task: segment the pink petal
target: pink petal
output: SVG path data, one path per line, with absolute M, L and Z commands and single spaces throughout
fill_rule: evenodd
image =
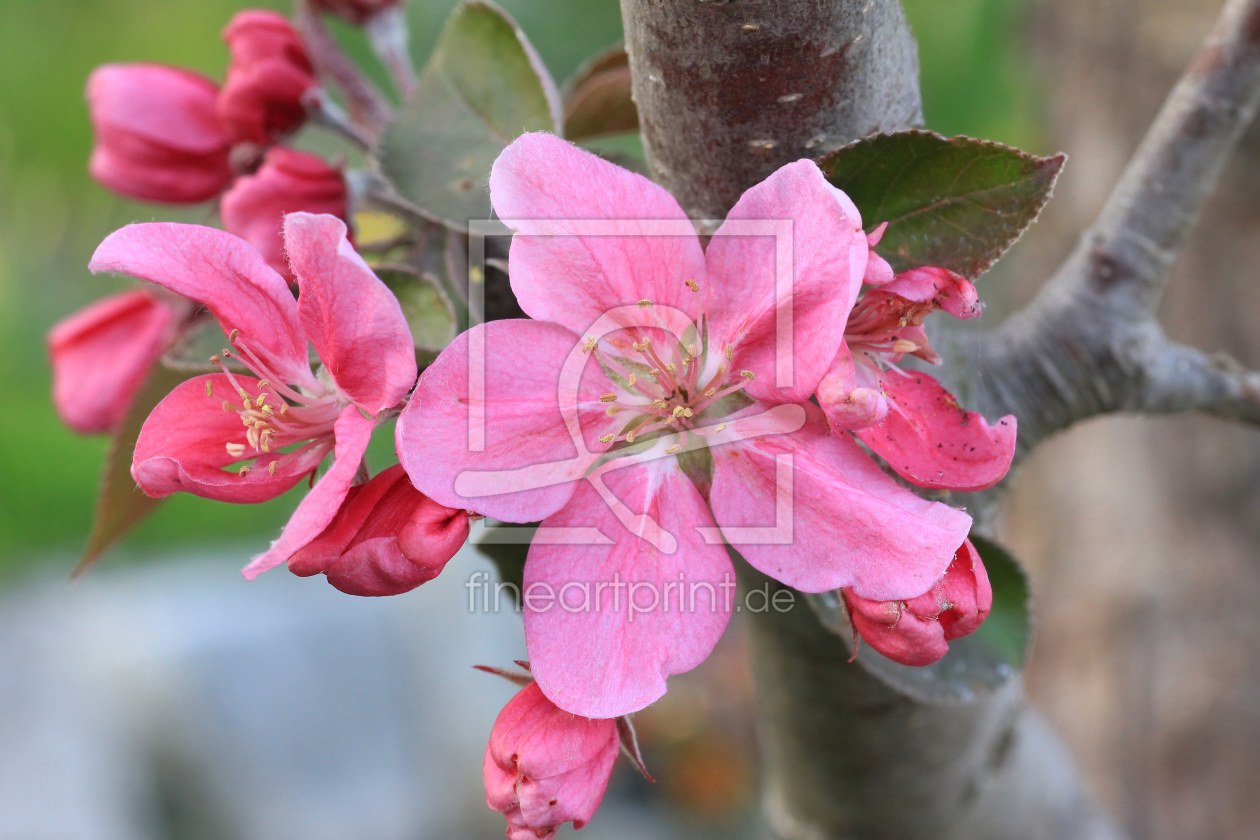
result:
M 372 415 L 398 404 L 416 382 L 417 369 L 411 333 L 395 295 L 380 281 L 348 242 L 346 225 L 334 216 L 294 213 L 285 217 L 285 244 L 300 290 L 299 307 L 302 323 L 321 360 L 342 393 Z
M 241 573 L 248 580 L 253 580 L 257 575 L 285 562 L 290 556 L 320 535 L 336 515 L 349 490 L 371 437 L 375 422 L 361 414 L 357 407 L 350 405 L 343 409 L 334 426 L 335 445 L 334 459 L 330 467 L 298 505 L 279 537 L 266 552 L 256 557 Z
M 899 475 L 922 487 L 968 491 L 985 489 L 1002 480 L 1010 466 L 1016 445 L 1016 418 L 1011 414 L 991 426 L 980 414 L 968 412 L 932 377 L 917 371 L 908 371 L 904 376 L 894 371 L 882 375 L 881 384 L 891 406 L 886 418 L 878 424 L 855 432 L 862 441 L 885 460 Z
M 645 513 L 672 537 L 677 549 L 668 554 L 626 528 L 589 482 L 581 482 L 565 509 L 543 521 L 543 528 L 595 527 L 614 544 L 551 545 L 536 538 L 530 547 L 524 578 L 526 640 L 533 672 L 544 692 L 562 709 L 590 717 L 612 717 L 640 710 L 666 693 L 666 677 L 692 669 L 708 656 L 728 621 L 733 595 L 733 568 L 723 546 L 706 544 L 696 528 L 712 521 L 702 498 L 672 457 L 606 473 L 606 485 L 633 514 Z M 549 610 L 544 606 L 548 590 L 557 600 Z M 629 608 L 629 597 L 635 597 L 636 611 Z
M 982 309 L 975 286 L 960 275 L 942 268 L 925 267 L 910 270 L 897 275 L 896 279 L 881 288 L 879 292 L 892 294 L 916 302 L 931 302 L 934 307 L 944 310 L 955 317 L 967 319 L 980 316 Z
M 310 371 L 306 337 L 298 318 L 298 305 L 284 280 L 269 266 L 255 248 L 232 234 L 203 226 L 168 223 L 132 224 L 111 234 L 98 247 L 88 267 L 95 272 L 119 272 L 147 280 L 207 306 L 228 335 L 239 328 L 238 346 L 246 347 L 266 365 L 272 377 L 307 388 L 314 394 L 323 390 Z
M 311 62 L 301 38 L 287 18 L 277 13 L 265 10 L 249 9 L 236 14 L 223 32 L 224 39 L 229 46 L 231 58 L 224 87 L 217 102 L 218 113 L 223 123 L 232 133 L 235 141 L 265 145 L 294 130 L 305 121 L 307 115 L 302 96 L 317 85 Z
M 580 335 L 605 312 L 643 300 L 683 310 L 695 321 L 708 295 L 703 251 L 685 214 L 670 193 L 645 178 L 607 162 L 552 135 L 531 132 L 516 139 L 496 160 L 490 178 L 491 199 L 497 215 L 517 228 L 510 250 L 511 284 L 523 310 L 533 318 L 560 324 Z M 618 220 L 613 235 L 588 235 L 579 224 L 584 220 Z M 672 236 L 650 235 L 662 219 L 670 225 Z M 698 295 L 685 284 L 694 280 L 701 290 Z M 528 225 L 524 220 L 547 220 Z
M 223 402 L 238 400 L 236 385 L 224 374 L 210 374 L 191 379 L 179 385 L 153 409 L 143 425 L 136 444 L 131 473 L 139 486 L 150 496 L 160 498 L 180 490 L 215 500 L 242 503 L 263 502 L 284 493 L 316 468 L 328 450 L 316 446 L 303 456 L 287 459 L 280 452 L 261 456 L 246 476 L 222 469 L 243 459 L 227 453 L 226 444 L 238 444 L 248 448 L 246 431 L 237 412 L 223 410 Z M 234 380 L 253 399 L 260 393 L 257 379 L 235 375 Z M 279 461 L 276 474 L 270 474 L 267 468 L 271 460 Z M 207 382 L 212 392 L 207 396 Z
M 573 494 L 573 484 L 593 459 L 581 458 L 561 411 L 559 401 L 561 370 L 569 357 L 580 350 L 578 337 L 558 325 L 524 319 L 495 321 L 480 325 L 457 337 L 420 378 L 395 430 L 399 457 L 417 490 L 447 507 L 469 509 L 506 522 L 537 522 L 561 509 Z M 470 371 L 484 380 L 484 400 L 470 396 Z M 484 361 L 470 370 L 470 342 L 484 348 Z M 512 471 L 535 468 L 522 474 L 493 475 L 493 471 Z
M 816 165 L 804 159 L 782 167 L 742 196 L 710 243 L 705 256 L 713 288 L 708 329 L 711 342 L 736 345 L 733 369 L 749 369 L 757 375 L 746 390 L 754 398 L 774 402 L 802 402 L 809 398 L 829 366 L 843 338 L 843 326 L 860 288 L 868 251 L 865 238 L 844 211 Z M 779 255 L 791 263 L 779 266 L 775 249 L 785 250 L 789 239 L 770 235 L 775 221 L 791 221 L 790 254 Z M 781 366 L 790 363 L 790 384 L 779 385 Z M 781 341 L 779 329 L 790 326 L 792 342 Z M 739 233 L 755 222 L 757 235 Z M 776 265 L 785 273 L 776 285 Z
M 846 343 L 842 342 L 841 346 L 827 372 L 819 383 L 816 393 L 820 406 L 837 429 L 845 430 L 859 429 L 875 424 L 883 420 L 889 410 L 888 400 L 879 392 L 879 379 L 865 364 L 856 364 Z
M 806 592 L 818 592 L 852 586 L 861 596 L 877 600 L 893 600 L 920 595 L 939 579 L 970 528 L 971 517 L 945 504 L 925 501 L 888 478 L 847 434 L 830 432 L 822 412 L 807 403 L 808 422 L 796 433 L 769 436 L 714 448 L 714 482 L 710 497 L 714 514 L 729 542 L 757 569 L 786 584 Z M 791 455 L 790 484 L 776 480 L 779 469 L 776 456 Z M 744 536 L 732 528 L 766 528 L 756 536 Z
M 62 420 L 77 432 L 90 433 L 110 431 L 122 420 L 153 365 L 174 341 L 189 306 L 138 290 L 132 290 L 105 298 L 56 324 L 48 335 L 48 346 L 53 372 L 53 401 Z

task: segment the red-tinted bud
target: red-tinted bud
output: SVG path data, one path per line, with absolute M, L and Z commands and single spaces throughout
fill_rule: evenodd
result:
M 370 18 L 382 11 L 401 5 L 405 0 L 314 0 L 315 6 L 348 22 L 357 25 L 362 25 Z
M 510 700 L 495 721 L 483 765 L 488 807 L 503 813 L 507 821 L 508 840 L 548 840 L 560 824 L 570 821 L 579 829 L 595 814 L 605 791 L 621 744 L 615 719 L 588 719 L 561 710 L 548 700 L 536 683 L 531 683 Z
M 293 278 L 286 258 L 281 234 L 284 215 L 295 212 L 331 214 L 347 222 L 347 189 L 341 171 L 330 166 L 320 157 L 279 146 L 269 149 L 262 165 L 255 174 L 239 178 L 221 200 L 220 211 L 224 226 L 227 231 L 246 240 L 260 252 L 271 266 L 292 282 Z
M 171 203 L 195 203 L 211 199 L 229 184 L 233 175 L 229 159 L 231 141 L 216 113 L 218 89 L 214 82 L 190 71 L 156 64 L 115 64 L 99 66 L 89 77 L 86 92 L 95 139 L 88 170 L 94 178 L 109 189 L 132 198 Z
M 324 572 L 332 586 L 351 595 L 382 596 L 404 593 L 436 577 L 468 538 L 469 524 L 468 512 L 444 507 L 415 490 L 400 464 L 393 466 L 364 484 L 351 488 L 332 522 L 318 537 L 287 560 L 290 571 L 302 577 Z
M 235 142 L 249 142 L 264 146 L 299 127 L 308 116 L 302 95 L 318 85 L 311 62 L 300 36 L 284 16 L 270 11 L 248 10 L 236 15 L 223 32 L 232 54 L 226 81 L 218 102 L 218 114 Z
M 854 626 L 863 639 L 883 655 L 905 665 L 922 666 L 937 661 L 948 652 L 948 641 L 965 636 L 976 630 L 988 615 L 992 606 L 992 590 L 979 554 L 968 540 L 958 550 L 941 580 L 928 593 L 906 601 L 873 601 L 855 595 L 850 588 L 843 591 Z
M 53 374 L 53 402 L 63 422 L 81 433 L 109 432 L 120 423 L 155 362 L 173 343 L 190 306 L 188 302 L 160 298 L 145 291 L 133 290 L 105 298 L 59 322 L 48 334 L 48 345 Z

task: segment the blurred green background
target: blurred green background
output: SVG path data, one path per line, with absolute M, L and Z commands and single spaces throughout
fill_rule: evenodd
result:
M 231 0 L 0 0 L 0 396 L 0 583 L 26 572 L 68 572 L 87 536 L 105 439 L 80 437 L 62 427 L 51 407 L 44 335 L 53 322 L 121 286 L 117 279 L 90 276 L 85 267 L 93 250 L 106 234 L 128 222 L 156 220 L 208 221 L 208 210 L 179 210 L 124 201 L 96 185 L 85 174 L 91 136 L 82 90 L 90 69 L 104 62 L 149 61 L 186 65 L 221 79 L 227 57 L 219 30 L 245 3 Z M 970 134 L 1039 150 L 1030 70 L 1019 33 L 1026 0 L 903 0 L 920 42 L 927 126 L 945 134 Z M 296 500 L 292 495 L 258 506 L 236 506 L 179 495 L 168 500 L 106 563 L 221 542 L 253 541 L 261 549 L 278 531 Z M 532 39 L 559 82 L 587 56 L 620 39 L 620 17 L 616 0 L 499 0 Z M 411 0 L 416 59 L 422 62 L 455 0 Z M 350 47 L 363 54 L 361 35 L 340 29 Z M 253 5 L 284 9 L 287 4 L 271 0 Z

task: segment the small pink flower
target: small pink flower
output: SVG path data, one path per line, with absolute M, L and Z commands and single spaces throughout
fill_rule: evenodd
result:
M 934 378 L 918 370 L 902 370 L 895 364 L 908 354 L 939 365 L 922 325 L 925 317 L 937 308 L 959 318 L 975 318 L 982 311 L 974 286 L 961 276 L 939 268 L 919 268 L 904 273 L 884 285 L 867 291 L 849 316 L 845 339 L 817 390 L 818 401 L 836 428 L 851 430 L 901 476 L 921 487 L 970 491 L 988 488 L 1005 477 L 1014 456 L 1017 418 L 1008 415 L 991 426 L 981 415 L 966 411 Z
M 363 25 L 371 18 L 383 11 L 402 5 L 403 0 L 314 0 L 314 5 L 323 10 L 355 25 Z
M 571 821 L 579 829 L 594 816 L 604 794 L 621 744 L 615 720 L 583 718 L 562 710 L 549 701 L 535 681 L 525 687 L 507 703 L 495 722 L 482 766 L 488 806 L 506 815 L 508 840 L 548 840 L 562 823 Z
M 214 82 L 190 71 L 156 64 L 111 64 L 98 67 L 88 79 L 87 96 L 95 138 L 88 171 L 104 186 L 131 198 L 172 203 L 197 203 L 213 197 L 225 188 L 234 176 L 229 160 L 231 139 L 219 121 L 216 109 L 218 89 Z
M 394 465 L 364 484 L 350 488 L 337 514 L 320 535 L 288 558 L 288 567 L 295 575 L 306 576 L 323 573 L 334 587 L 349 594 L 365 596 L 393 595 L 406 592 L 436 577 L 467 539 L 469 528 L 468 512 L 444 507 L 416 491 L 400 465 Z
M 294 278 L 285 257 L 281 232 L 285 215 L 296 212 L 328 214 L 347 222 L 347 191 L 342 171 L 330 166 L 320 157 L 276 145 L 268 151 L 261 167 L 255 174 L 239 178 L 221 199 L 220 211 L 225 229 L 247 241 L 261 252 L 269 265 L 291 282 Z
M 131 290 L 105 298 L 59 322 L 48 334 L 48 346 L 53 372 L 53 402 L 63 422 L 80 433 L 110 432 L 120 423 L 155 362 L 175 342 L 180 326 L 191 311 L 187 301 L 142 290 Z
M 973 633 L 988 616 L 992 606 L 992 591 L 982 560 L 968 539 L 958 550 L 942 579 L 929 592 L 912 599 L 897 601 L 876 601 L 863 598 L 846 589 L 844 595 L 854 627 L 863 639 L 884 656 L 909 666 L 923 666 L 939 660 L 949 651 L 947 642 Z
M 266 145 L 293 131 L 305 121 L 307 113 L 302 96 L 318 85 L 312 65 L 300 36 L 284 16 L 271 11 L 247 10 L 236 15 L 223 32 L 230 49 L 231 59 L 224 87 L 217 104 L 219 116 L 235 141 Z
M 349 491 L 376 422 L 401 402 L 417 375 L 411 335 L 397 301 L 347 242 L 345 224 L 332 217 L 297 213 L 285 218 L 285 241 L 301 296 L 295 301 L 287 283 L 252 246 L 231 234 L 200 226 L 162 223 L 131 225 L 112 234 L 98 248 L 89 267 L 94 271 L 117 271 L 147 280 L 205 305 L 218 320 L 234 349 L 224 353 L 254 375 L 248 377 L 223 366 L 223 372 L 199 376 L 182 384 L 152 410 L 138 437 L 131 475 L 148 495 L 159 498 L 178 491 L 230 502 L 259 502 L 278 496 L 315 471 L 330 451 L 335 461 L 300 504 L 276 543 L 244 570 L 248 579 L 283 562 L 320 534 L 333 519 Z M 311 370 L 308 345 L 313 345 L 323 366 L 317 374 Z M 223 467 L 247 462 L 232 473 Z
M 424 373 L 396 428 L 399 456 L 417 489 L 448 507 L 467 508 L 508 522 L 544 522 L 525 565 L 525 631 L 535 678 L 557 706 L 589 717 L 610 718 L 640 709 L 664 694 L 666 676 L 693 668 L 706 658 L 730 618 L 733 571 L 723 538 L 768 575 L 810 593 L 850 586 L 865 597 L 887 600 L 918 596 L 939 579 L 971 525 L 966 513 L 919 498 L 885 476 L 848 435 L 835 434 L 810 397 L 843 342 L 841 331 L 867 270 L 870 243 L 811 161 L 788 164 L 745 193 L 705 250 L 676 201 L 661 187 L 547 134 L 526 134 L 500 154 L 489 181 L 495 211 L 517 229 L 510 251 L 511 284 L 523 310 L 535 320 L 492 321 L 460 336 Z M 763 220 L 786 220 L 784 236 L 731 234 Z M 559 594 L 551 609 L 531 609 L 531 586 Z M 598 236 L 582 230 L 591 220 L 612 220 Z M 473 352 L 484 353 L 484 363 L 469 367 Z

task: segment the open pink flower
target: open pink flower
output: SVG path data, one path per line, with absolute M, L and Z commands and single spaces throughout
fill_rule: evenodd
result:
M 895 364 L 908 354 L 938 365 L 941 359 L 931 350 L 923 324 L 924 317 L 939 308 L 960 319 L 979 316 L 981 309 L 974 286 L 961 276 L 939 268 L 918 268 L 904 273 L 882 286 L 868 291 L 850 313 L 845 338 L 817 392 L 820 405 L 837 428 L 850 430 L 902 476 L 920 487 L 972 491 L 992 486 L 1004 477 L 1014 456 L 1017 418 L 1008 415 L 991 426 L 981 415 L 967 411 L 932 377 L 918 370 L 902 370 Z
M 335 461 L 300 504 L 276 543 L 244 570 L 248 579 L 282 562 L 321 533 L 336 514 L 350 488 L 376 421 L 403 399 L 416 375 L 413 342 L 396 299 L 347 243 L 345 225 L 333 217 L 297 213 L 285 219 L 285 240 L 301 295 L 296 301 L 285 282 L 251 245 L 228 233 L 196 225 L 142 224 L 127 226 L 106 238 L 89 264 L 93 271 L 116 271 L 142 278 L 204 304 L 218 320 L 233 347 L 224 353 L 254 375 L 247 376 L 229 369 L 187 380 L 156 406 L 141 429 L 131 473 L 144 492 L 158 498 L 180 490 L 222 501 L 250 503 L 274 498 L 314 472 L 331 451 Z M 313 345 L 323 366 L 317 374 L 311 370 L 308 345 Z M 231 473 L 224 467 L 246 462 Z
M 393 595 L 406 592 L 436 577 L 466 540 L 470 529 L 468 511 L 446 508 L 416 491 L 400 465 L 394 465 L 366 483 L 351 487 L 335 517 L 320 535 L 288 558 L 288 569 L 301 577 L 324 573 L 331 585 L 348 594 L 367 596 Z
M 224 86 L 216 104 L 220 118 L 236 142 L 245 141 L 265 145 L 294 130 L 305 121 L 307 114 L 303 96 L 318 85 L 304 42 L 292 25 L 282 14 L 264 10 L 247 10 L 237 14 L 223 32 L 232 54 Z
M 643 708 L 665 692 L 665 678 L 703 662 L 725 627 L 731 608 L 732 566 L 722 542 L 734 544 L 753 566 L 792 586 L 814 592 L 846 587 L 880 601 L 918 596 L 940 578 L 971 523 L 966 513 L 918 498 L 885 476 L 848 435 L 833 434 L 822 412 L 808 401 L 843 341 L 841 330 L 867 270 L 869 243 L 812 161 L 789 163 L 743 195 L 705 251 L 678 204 L 663 188 L 549 135 L 527 133 L 508 147 L 494 165 L 490 183 L 493 206 L 517 231 L 510 250 L 511 285 L 530 320 L 493 321 L 461 335 L 424 374 L 396 429 L 399 455 L 417 489 L 446 506 L 467 508 L 509 522 L 543 521 L 529 551 L 525 574 L 525 630 L 534 675 L 547 696 L 564 710 L 607 719 Z
M 229 158 L 231 139 L 220 122 L 216 109 L 218 87 L 214 82 L 192 71 L 155 64 L 111 64 L 98 67 L 89 78 L 86 92 L 95 138 L 88 170 L 95 179 L 115 192 L 137 199 L 173 203 L 196 203 L 212 198 L 227 186 L 233 176 Z
M 85 434 L 111 431 L 123 419 L 134 397 L 159 357 L 171 347 L 191 309 L 187 300 L 136 289 L 109 296 L 59 322 L 48 334 L 48 346 L 53 372 L 53 402 L 62 420 L 73 429 Z
M 988 615 L 992 606 L 992 589 L 980 556 L 968 539 L 958 550 L 942 579 L 928 592 L 913 599 L 881 602 L 863 598 L 846 589 L 844 595 L 854 627 L 865 641 L 882 654 L 902 664 L 913 666 L 927 665 L 940 659 L 948 652 L 948 642 L 975 632 Z
M 621 744 L 615 720 L 578 717 L 555 706 L 543 693 L 536 682 L 531 682 L 509 701 L 495 721 L 483 763 L 483 773 L 488 807 L 503 813 L 508 822 L 508 840 L 548 840 L 562 823 L 571 821 L 579 829 L 595 814 L 604 794 Z

